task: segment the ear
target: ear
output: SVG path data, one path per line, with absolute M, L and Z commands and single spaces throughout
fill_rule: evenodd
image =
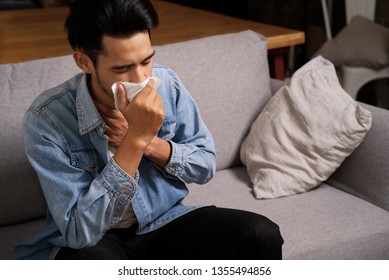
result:
M 94 68 L 93 62 L 91 60 L 87 55 L 79 51 L 76 51 L 73 55 L 73 57 L 78 67 L 86 73 L 89 74 L 91 74 Z

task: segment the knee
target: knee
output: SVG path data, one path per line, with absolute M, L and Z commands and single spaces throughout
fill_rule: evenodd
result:
M 269 219 L 265 217 L 260 215 L 256 215 L 253 219 L 248 222 L 247 227 L 245 232 L 242 236 L 242 244 L 246 244 L 247 247 L 245 249 L 247 257 L 255 259 L 264 259 L 271 260 L 282 259 L 282 246 L 284 242 L 280 230 L 279 226 Z
M 263 258 L 266 259 L 282 259 L 282 246 L 284 242 L 283 238 L 281 234 L 279 226 L 270 220 L 268 219 L 267 225 L 264 230 L 259 229 L 260 233 L 258 235 L 259 241 L 257 242 L 261 242 L 265 245 L 263 247 L 265 248 Z M 258 233 L 258 228 L 257 231 Z

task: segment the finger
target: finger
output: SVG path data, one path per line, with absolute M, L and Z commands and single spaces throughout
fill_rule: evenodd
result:
M 162 104 L 163 102 L 162 96 L 161 96 L 157 91 L 154 97 L 154 102 L 157 104 Z
M 144 89 L 149 93 L 155 88 L 153 87 L 155 83 L 156 82 L 152 79 L 149 79 L 149 80 Z
M 152 88 L 154 86 L 155 82 L 153 78 L 150 78 L 148 83 Z
M 118 107 L 119 111 L 123 112 L 125 110 L 129 103 L 128 99 L 127 101 L 126 92 L 124 86 L 121 84 L 119 84 L 118 87 L 117 95 L 118 103 Z

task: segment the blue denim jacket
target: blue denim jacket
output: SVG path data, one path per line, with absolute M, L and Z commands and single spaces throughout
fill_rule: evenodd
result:
M 160 65 L 155 65 L 152 74 L 161 78 L 163 82 L 158 91 L 162 97 L 165 109 L 165 118 L 158 136 L 171 142 L 172 149 L 171 159 L 163 171 L 147 158 L 143 158 L 134 179 L 126 173 L 112 160 L 107 157 L 108 142 L 104 136 L 105 125 L 96 108 L 87 87 L 87 76 L 82 72 L 64 83 L 41 94 L 33 103 L 25 115 L 23 126 L 26 153 L 28 158 L 38 175 L 48 206 L 47 216 L 48 224 L 41 232 L 16 247 L 15 252 L 17 259 L 53 259 L 60 247 L 81 248 L 94 245 L 102 238 L 103 234 L 117 223 L 131 202 L 138 221 L 137 234 L 148 233 L 199 206 L 186 206 L 181 203 L 188 193 L 186 183 L 204 184 L 213 177 L 215 170 L 215 150 L 212 136 L 202 120 L 197 106 L 188 91 L 173 71 Z

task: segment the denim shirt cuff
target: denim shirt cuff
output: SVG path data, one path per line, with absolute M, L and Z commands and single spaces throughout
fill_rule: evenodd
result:
M 176 178 L 180 178 L 184 177 L 184 173 L 182 168 L 183 164 L 187 161 L 187 154 L 183 146 L 178 144 L 171 141 L 168 142 L 170 143 L 172 149 L 170 161 L 168 163 L 165 167 L 165 171 Z
M 137 170 L 134 178 L 128 174 L 117 164 L 113 158 L 111 158 L 104 171 L 102 175 L 104 179 L 105 184 L 104 185 L 107 189 L 109 191 L 118 196 L 122 198 L 126 201 L 131 200 L 135 195 L 139 178 L 139 173 Z

